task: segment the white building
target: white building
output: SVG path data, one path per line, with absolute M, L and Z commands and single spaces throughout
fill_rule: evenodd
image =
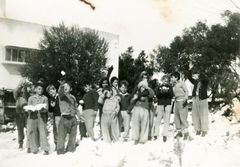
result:
M 14 101 L 12 95 L 12 91 L 17 85 L 21 79 L 20 71 L 21 67 L 25 65 L 25 55 L 30 54 L 30 55 L 35 53 L 36 49 L 38 49 L 38 44 L 40 40 L 43 36 L 43 29 L 47 27 L 47 26 L 39 24 L 28 22 L 21 20 L 17 20 L 13 18 L 8 18 L 7 13 L 5 6 L 7 1 L 3 0 L 0 0 L 0 78 L 0 117 L 4 110 L 11 108 L 14 111 Z M 114 65 L 114 70 L 112 73 L 113 76 L 118 76 L 118 60 L 119 52 L 118 48 L 119 44 L 119 36 L 111 33 L 98 31 L 100 37 L 104 38 L 109 44 L 108 60 L 107 65 Z M 1 98 L 5 97 L 4 103 Z M 91 28 L 83 28 L 83 30 L 89 29 Z M 3 97 L 3 91 L 5 95 Z

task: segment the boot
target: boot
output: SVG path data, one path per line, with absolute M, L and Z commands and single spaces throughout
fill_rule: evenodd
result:
M 197 131 L 196 134 L 196 135 L 200 135 L 201 133 L 201 131 Z
M 200 136 L 205 137 L 207 133 L 206 131 L 202 131 L 202 135 Z
M 156 136 L 154 136 L 154 140 L 157 140 L 159 138 Z
M 19 144 L 19 149 L 23 149 L 23 144 L 21 144 L 23 143 Z
M 31 153 L 31 149 L 29 148 L 27 148 L 27 153 Z
M 136 145 L 140 143 L 138 142 L 140 141 L 136 140 L 134 141 L 134 145 Z
M 49 155 L 49 151 L 44 151 L 43 155 Z
M 166 142 L 167 141 L 167 137 L 165 136 L 163 136 L 163 142 Z
M 183 137 L 183 135 L 181 131 L 180 131 L 175 135 L 174 139 L 175 137 L 175 139 L 179 137 Z
M 32 153 L 34 154 L 38 154 L 38 150 L 34 152 Z
M 189 139 L 189 133 L 187 132 L 188 133 L 184 133 L 184 137 L 183 140 L 185 140 Z

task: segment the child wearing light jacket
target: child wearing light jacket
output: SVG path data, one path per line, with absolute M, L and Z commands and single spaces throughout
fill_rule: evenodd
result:
M 25 111 L 26 109 L 29 113 L 27 124 L 27 129 L 29 144 L 31 152 L 35 154 L 38 153 L 39 149 L 39 142 L 37 141 L 40 141 L 40 148 L 44 150 L 44 154 L 48 156 L 50 148 L 47 137 L 47 121 L 48 103 L 48 99 L 47 97 L 43 95 L 43 87 L 41 83 L 37 83 L 36 87 L 35 85 L 35 90 L 36 94 L 29 97 L 28 102 L 28 106 L 25 106 Z
M 117 116 L 120 109 L 119 102 L 119 98 L 115 96 L 113 96 L 113 92 L 111 88 L 112 87 L 106 87 L 105 89 L 104 87 L 103 93 L 99 98 L 98 102 L 101 104 L 103 104 L 103 108 L 102 110 L 103 112 L 101 122 L 102 133 L 103 141 L 108 142 L 106 143 L 117 142 L 119 139 L 119 125 L 118 118 Z
M 188 101 L 188 90 L 185 83 L 184 82 L 180 80 L 180 74 L 177 72 L 176 72 L 171 75 L 171 79 L 173 86 L 173 92 L 175 100 L 175 104 L 174 119 L 175 127 L 176 125 L 177 135 L 174 137 L 182 137 L 184 134 L 184 140 L 185 140 L 189 139 L 188 124 L 187 118 L 188 116 L 187 99 Z

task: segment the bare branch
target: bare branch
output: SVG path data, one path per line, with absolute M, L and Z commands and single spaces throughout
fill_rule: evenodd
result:
M 92 10 L 95 10 L 96 7 L 95 6 L 93 3 L 89 2 L 89 0 L 79 0 L 82 2 L 90 6 Z

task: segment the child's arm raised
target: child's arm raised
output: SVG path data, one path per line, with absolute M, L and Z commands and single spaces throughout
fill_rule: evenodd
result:
M 15 100 L 20 96 L 21 92 L 24 87 L 24 85 L 26 81 L 26 79 L 22 79 L 24 80 L 21 80 L 17 87 L 14 89 L 13 94 Z
M 59 85 L 58 93 L 59 99 L 62 100 L 65 94 L 64 93 L 64 87 L 62 82 L 60 86 Z

